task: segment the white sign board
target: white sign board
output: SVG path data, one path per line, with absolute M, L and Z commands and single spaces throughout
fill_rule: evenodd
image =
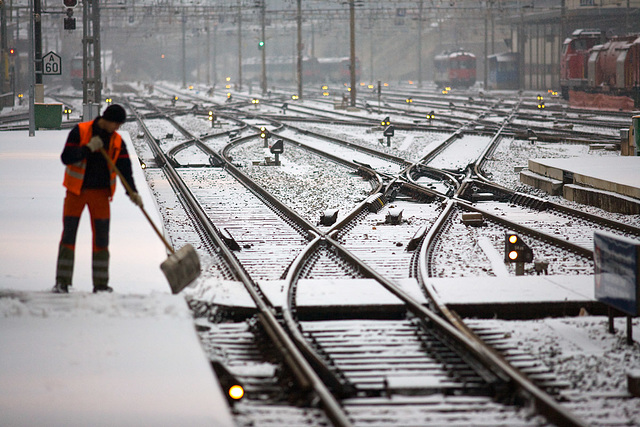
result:
M 43 62 L 42 73 L 44 75 L 61 75 L 62 73 L 61 57 L 52 51 L 43 56 L 42 61 Z

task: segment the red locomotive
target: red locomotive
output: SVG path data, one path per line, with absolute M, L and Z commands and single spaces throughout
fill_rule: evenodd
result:
M 584 90 L 587 86 L 587 65 L 591 48 L 603 42 L 604 38 L 601 31 L 597 30 L 592 30 L 580 29 L 574 31 L 571 37 L 567 38 L 563 43 L 562 58 L 560 66 L 561 70 L 560 82 L 563 97 L 568 100 L 569 94 L 569 90 Z
M 600 31 L 594 30 L 577 30 L 564 43 L 561 64 L 561 86 L 563 98 L 588 106 L 590 102 L 594 107 L 596 102 L 604 106 L 608 106 L 625 109 L 637 105 L 640 101 L 640 35 L 635 35 L 615 37 L 606 40 Z M 602 95 L 609 97 L 604 101 Z
M 474 85 L 476 81 L 476 58 L 474 54 L 461 50 L 454 51 L 446 51 L 434 57 L 434 83 L 439 87 L 460 87 L 467 88 Z

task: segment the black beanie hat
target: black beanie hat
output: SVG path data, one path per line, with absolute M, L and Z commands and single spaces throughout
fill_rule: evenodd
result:
M 102 118 L 109 121 L 117 123 L 124 123 L 126 120 L 126 112 L 123 107 L 117 104 L 113 104 L 106 108 L 103 113 Z

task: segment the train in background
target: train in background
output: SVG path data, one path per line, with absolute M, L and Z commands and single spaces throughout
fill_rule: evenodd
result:
M 83 80 L 83 58 L 82 53 L 73 57 L 71 61 L 69 76 L 70 74 L 70 82 L 72 87 L 77 90 L 82 90 L 83 88 L 82 84 Z
M 445 51 L 439 54 L 434 57 L 434 83 L 439 87 L 467 88 L 473 86 L 476 82 L 476 56 L 472 53 L 459 49 L 454 51 Z
M 73 88 L 79 90 L 83 89 L 83 54 L 76 54 L 71 60 L 69 69 L 70 83 Z M 109 76 L 114 74 L 116 66 L 113 56 L 113 50 L 103 50 L 101 53 L 101 71 L 103 82 Z M 93 68 L 88 68 L 89 78 L 93 78 Z
M 491 55 L 487 57 L 488 65 L 487 89 L 498 90 L 518 90 L 520 86 L 519 81 L 520 76 L 519 69 L 519 54 L 516 52 L 505 52 Z
M 562 95 L 565 99 L 569 99 L 570 90 L 594 94 L 602 94 L 632 98 L 637 107 L 640 102 L 640 34 L 622 36 L 606 37 L 600 30 L 587 30 L 581 29 L 573 32 L 571 36 L 564 41 L 561 62 L 561 75 L 560 80 Z
M 350 57 L 344 57 L 323 58 L 309 57 L 304 57 L 302 63 L 303 81 L 314 83 L 350 83 Z M 287 82 L 295 81 L 296 77 L 297 63 L 297 58 L 289 56 L 290 57 L 266 57 L 266 71 L 268 80 L 272 81 Z M 243 61 L 243 73 L 247 79 L 260 80 L 262 71 L 262 65 L 261 58 L 255 57 Z M 356 80 L 360 80 L 360 63 L 356 57 Z

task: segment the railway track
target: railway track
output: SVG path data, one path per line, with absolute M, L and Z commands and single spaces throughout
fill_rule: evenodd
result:
M 231 241 L 227 238 L 231 237 L 238 245 L 245 242 L 234 236 L 225 236 L 215 224 L 215 220 L 211 221 L 211 217 L 217 218 L 215 212 L 207 208 L 208 204 L 215 205 L 222 204 L 224 200 L 207 200 L 212 197 L 206 189 L 211 189 L 211 182 L 221 182 L 221 175 L 211 176 L 210 174 L 222 171 L 213 171 L 214 167 L 198 168 L 210 175 L 200 176 L 201 171 L 197 171 L 192 167 L 176 167 L 167 159 L 163 159 L 157 152 L 159 150 L 174 151 L 173 162 L 175 162 L 178 149 L 181 145 L 192 144 L 205 151 L 210 157 L 216 155 L 213 151 L 207 152 L 206 144 L 202 142 L 200 138 L 194 135 L 176 138 L 174 134 L 170 141 L 161 141 L 153 151 L 156 152 L 156 164 L 161 165 L 163 169 L 171 167 L 177 172 L 173 173 L 179 177 L 179 181 L 188 182 L 189 192 L 193 197 L 182 196 L 185 200 L 193 198 L 197 207 L 195 211 L 202 211 L 210 225 L 203 228 L 209 229 L 213 228 L 212 239 L 220 252 L 227 254 L 222 257 L 229 266 L 230 270 L 234 271 L 233 276 L 241 279 L 254 299 L 259 312 L 256 316 L 260 321 L 261 326 L 269 337 L 279 343 L 278 347 L 282 347 L 282 343 L 293 339 L 296 344 L 292 346 L 286 345 L 287 351 L 283 356 L 287 366 L 301 388 L 308 390 L 309 383 L 314 383 L 316 380 L 302 379 L 299 371 L 306 371 L 305 363 L 295 368 L 292 359 L 302 362 L 299 355 L 295 357 L 296 352 L 294 347 L 301 347 L 306 358 L 312 360 L 312 364 L 319 373 L 318 374 L 331 389 L 339 388 L 338 397 L 345 398 L 344 394 L 353 389 L 358 389 L 348 379 L 348 375 L 341 370 L 338 374 L 325 360 L 318 354 L 319 348 L 315 348 L 307 342 L 303 344 L 305 333 L 309 339 L 312 325 L 295 322 L 295 309 L 283 308 L 282 314 L 289 333 L 294 337 L 280 336 L 282 327 L 273 313 L 278 313 L 277 307 L 271 307 L 267 300 L 262 299 L 260 288 L 255 286 L 255 277 L 248 278 L 256 275 L 250 263 L 241 262 L 240 257 L 238 253 L 246 249 L 242 247 L 238 250 L 233 251 Z M 402 296 L 409 313 L 419 312 L 422 320 L 417 323 L 422 324 L 426 321 L 437 324 L 435 335 L 446 342 L 455 342 L 459 358 L 466 359 L 471 358 L 474 353 L 473 348 L 480 345 L 479 342 L 473 343 L 466 342 L 465 338 L 445 323 L 441 322 L 435 314 L 426 311 L 421 304 L 410 298 L 404 299 L 403 292 L 396 287 L 390 279 L 386 278 L 374 269 L 363 263 L 345 247 L 316 228 L 303 218 L 299 217 L 289 220 L 306 231 L 297 233 L 299 241 L 292 245 L 292 242 L 282 241 L 278 246 L 280 250 L 279 256 L 287 251 L 281 250 L 289 246 L 303 246 L 305 238 L 309 239 L 314 233 L 317 237 L 306 247 L 315 249 L 308 251 L 313 253 L 321 246 L 329 247 L 330 251 L 338 254 L 337 258 L 341 262 L 352 265 L 355 271 L 364 277 L 375 279 L 397 296 Z M 320 385 L 314 392 L 324 403 L 321 405 L 325 411 L 327 418 L 337 425 L 350 425 L 357 417 L 351 417 L 341 409 L 334 398 L 327 394 L 327 389 Z M 288 268 L 275 268 L 271 266 L 265 270 L 275 270 L 279 273 L 263 278 L 268 279 L 279 277 L 286 273 L 286 281 L 291 283 L 291 289 L 295 289 L 297 280 L 301 277 L 298 265 L 303 264 L 302 259 L 309 260 L 313 259 L 305 249 Z M 242 186 L 246 188 L 250 188 L 253 195 L 260 194 L 259 198 L 264 198 L 267 202 L 274 205 L 268 209 L 281 212 L 277 216 L 297 217 L 293 212 L 287 212 L 286 216 L 282 212 L 286 211 L 281 203 L 269 197 L 267 193 L 260 190 L 257 185 L 248 183 L 245 176 Z M 498 369 L 492 365 L 495 361 L 486 360 L 487 356 L 482 353 L 490 350 L 481 350 L 474 357 L 479 357 L 480 362 L 472 362 L 470 366 L 485 366 L 479 370 L 487 376 L 486 370 Z M 347 221 L 345 218 L 345 225 L 351 222 L 352 218 L 357 218 L 366 208 L 370 210 L 371 204 L 379 203 L 384 205 L 385 201 L 382 201 L 382 196 L 378 196 L 373 200 L 358 207 L 349 217 L 354 216 Z M 488 417 L 497 416 L 507 411 L 517 413 L 517 409 L 511 406 L 512 401 L 505 407 L 500 404 L 494 415 L 487 415 Z M 236 180 L 243 175 L 230 162 L 226 161 L 225 169 L 231 170 Z M 354 366 L 349 372 L 352 378 L 358 377 L 357 372 L 364 372 L 367 368 Z M 394 327 L 402 337 L 403 329 L 407 327 L 406 322 L 394 323 Z M 444 345 L 448 348 L 434 357 L 445 359 L 450 356 L 450 346 Z M 349 395 L 361 400 L 356 406 L 361 408 L 364 403 L 358 393 L 351 392 Z M 494 377 L 501 376 L 494 373 L 490 381 L 491 389 L 496 389 L 494 382 Z M 411 333 L 416 334 L 425 333 L 422 325 Z M 226 187 L 233 188 L 237 184 L 223 180 Z M 556 416 L 573 418 L 566 414 L 559 408 L 555 408 L 561 414 Z M 436 370 L 437 372 L 433 378 L 442 377 L 444 371 Z M 256 205 L 250 204 L 249 210 L 254 211 L 260 208 Z M 509 387 L 511 383 L 507 379 L 500 388 Z M 147 136 L 148 142 L 154 142 L 156 137 Z M 371 373 L 381 378 L 386 375 L 380 373 L 376 374 Z M 322 348 L 322 353 L 327 353 L 326 346 Z M 231 265 L 236 264 L 235 261 L 240 261 L 234 269 Z M 259 251 L 264 256 L 268 256 L 267 252 Z M 475 383 L 475 381 L 464 381 L 461 383 Z M 291 291 L 287 293 L 295 295 L 297 291 Z M 549 411 L 546 416 L 555 417 Z M 377 381 L 369 382 L 372 390 L 373 384 Z M 380 402 L 374 402 L 373 407 L 380 404 Z M 369 387 L 360 384 L 361 389 Z M 412 263 L 404 261 L 405 266 Z M 180 129 L 181 134 L 185 133 L 184 129 Z M 237 195 L 233 198 L 239 198 L 244 196 Z M 499 401 L 495 395 L 493 395 L 494 400 Z M 438 346 L 431 344 L 432 349 Z M 493 366 L 489 369 L 484 365 Z M 468 410 L 467 406 L 461 413 Z M 289 263 L 289 259 L 288 260 L 281 265 Z M 443 339 L 443 334 L 449 336 Z M 322 244 L 317 243 L 322 239 Z M 308 233 L 306 237 L 301 235 Z M 378 400 L 380 388 L 378 388 Z M 248 221 L 245 218 L 242 222 Z M 479 394 L 486 394 L 485 391 Z M 177 123 L 172 123 L 174 127 Z M 411 270 L 407 266 L 406 270 Z M 174 186 L 180 187 L 175 183 Z M 323 235 L 323 238 L 318 238 Z

